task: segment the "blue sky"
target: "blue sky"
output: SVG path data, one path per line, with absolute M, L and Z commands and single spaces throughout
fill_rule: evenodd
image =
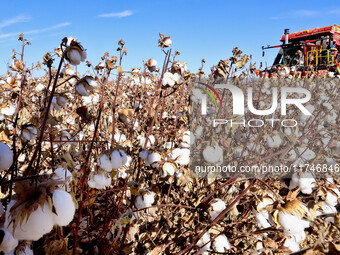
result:
M 44 1 L 8 1 L 0 0 L 1 11 L 0 22 L 0 76 L 7 72 L 6 63 L 10 62 L 11 49 L 20 47 L 16 36 L 23 32 L 32 45 L 27 47 L 25 55 L 26 64 L 42 60 L 42 55 L 58 46 L 62 38 L 66 36 L 72 36 L 78 39 L 87 50 L 89 61 L 95 64 L 99 61 L 104 52 L 116 55 L 117 41 L 123 39 L 126 43 L 128 54 L 123 61 L 123 69 L 128 70 L 132 67 L 142 66 L 142 61 L 154 57 L 161 65 L 164 55 L 157 46 L 158 32 L 171 36 L 173 50 L 178 50 L 181 54 L 177 60 L 187 62 L 190 70 L 196 73 L 202 58 L 206 58 L 205 73 L 209 72 L 211 66 L 217 64 L 219 60 L 230 57 L 232 48 L 236 45 L 247 54 L 253 54 L 253 61 L 272 64 L 278 49 L 268 51 L 263 59 L 261 45 L 280 44 L 279 40 L 283 33 L 284 28 L 289 28 L 292 32 L 316 27 L 320 27 L 340 23 L 340 3 L 336 1 L 300 1 L 287 0 L 283 1 L 230 1 L 226 0 L 204 1 L 197 0 L 153 1 L 70 1 L 66 2 Z M 78 70 L 82 72 L 86 70 L 85 64 L 81 64 Z

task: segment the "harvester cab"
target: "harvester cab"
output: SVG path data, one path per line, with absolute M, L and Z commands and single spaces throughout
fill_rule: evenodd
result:
M 289 34 L 289 29 L 284 29 L 284 34 L 281 39 L 282 45 L 262 47 L 263 52 L 265 49 L 279 48 L 278 54 L 274 61 L 273 65 L 264 72 L 261 72 L 263 76 L 275 77 L 276 76 L 291 77 L 301 77 L 315 75 L 325 75 L 332 76 L 335 74 L 340 74 L 340 28 L 338 25 L 326 26 L 328 27 L 310 29 Z

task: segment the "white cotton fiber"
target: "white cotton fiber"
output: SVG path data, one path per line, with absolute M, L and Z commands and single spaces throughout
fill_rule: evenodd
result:
M 67 226 L 72 220 L 74 216 L 75 210 L 75 204 L 71 195 L 63 190 L 59 189 L 55 189 L 52 197 L 54 208 L 55 206 L 56 214 L 54 214 L 54 222 L 56 225 L 63 226 Z

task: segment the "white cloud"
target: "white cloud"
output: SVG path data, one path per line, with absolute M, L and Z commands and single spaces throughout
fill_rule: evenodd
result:
M 292 16 L 295 17 L 314 17 L 318 15 L 319 13 L 318 11 L 312 10 L 295 10 L 293 11 L 292 12 Z
M 32 19 L 30 18 L 32 17 L 25 15 L 20 15 L 16 16 L 10 19 L 5 20 L 0 23 L 0 29 L 3 28 L 10 26 L 17 23 L 26 22 Z
M 329 14 L 331 14 L 340 15 L 340 9 L 334 9 L 330 11 L 329 10 Z
M 16 32 L 10 33 L 0 34 L 0 39 L 9 39 L 13 37 L 18 37 L 18 35 L 22 33 L 25 35 L 33 35 L 42 33 L 57 29 L 63 27 L 65 27 L 71 25 L 71 23 L 69 22 L 64 22 L 66 23 L 61 23 L 50 27 L 39 29 L 26 31 L 24 32 Z
M 133 12 L 129 10 L 125 10 L 127 11 L 119 12 L 111 13 L 98 15 L 97 17 L 106 18 L 121 18 L 125 17 L 130 16 L 134 13 Z

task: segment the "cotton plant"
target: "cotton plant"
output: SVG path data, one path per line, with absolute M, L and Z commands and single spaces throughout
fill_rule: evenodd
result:
M 335 185 L 332 179 L 331 181 L 329 177 L 328 179 L 330 183 L 326 185 L 326 187 L 322 189 L 323 197 L 324 199 L 317 204 L 319 204 L 319 208 L 316 212 L 316 216 L 332 214 L 336 214 L 337 212 L 337 207 L 340 196 L 339 186 Z M 335 220 L 333 216 L 325 218 L 328 221 L 334 223 Z
M 51 109 L 52 110 L 60 111 L 60 110 L 66 106 L 67 102 L 67 97 L 63 95 L 59 95 L 57 96 L 53 96 L 52 100 Z
M 190 149 L 182 148 L 184 149 L 178 148 L 176 148 L 172 150 L 170 154 L 170 158 L 171 160 L 175 160 L 175 163 L 177 163 L 183 166 L 185 166 L 189 164 L 190 160 Z
M 176 170 L 176 166 L 172 163 L 166 162 L 162 165 L 161 172 L 161 177 L 164 178 L 168 176 L 174 176 L 174 173 L 175 175 L 177 168 Z
M 31 245 L 26 244 L 23 248 L 22 246 L 21 248 L 16 250 L 16 255 L 34 255 L 33 251 L 30 246 Z
M 22 135 L 23 138 L 28 141 L 33 140 L 35 140 L 37 136 L 38 132 L 37 128 L 35 126 L 31 125 L 30 125 L 23 128 Z
M 226 235 L 222 234 L 222 235 L 217 236 L 214 240 L 212 244 L 212 248 L 216 251 L 222 253 L 224 253 L 231 249 L 231 245 Z
M 253 212 L 255 215 L 256 222 L 258 227 L 261 228 L 267 228 L 271 226 L 271 217 L 268 210 L 267 211 L 266 207 L 271 205 L 274 203 L 275 199 L 270 195 L 265 195 L 257 201 L 256 208 L 256 210 L 253 209 Z
M 195 140 L 195 138 L 194 134 L 190 131 L 185 131 L 182 136 L 181 142 L 180 144 L 182 148 L 190 148 L 190 146 L 194 144 Z
M 93 95 L 85 96 L 82 96 L 82 99 L 85 105 L 90 106 L 97 105 L 99 103 L 100 99 L 99 95 L 97 94 Z
M 122 149 L 113 149 L 105 151 L 98 157 L 97 161 L 99 166 L 103 169 L 109 172 L 111 172 L 113 169 L 116 170 L 120 168 L 126 164 L 128 159 L 126 154 L 124 150 Z
M 208 210 L 209 212 L 211 222 L 212 221 L 216 219 L 221 212 L 225 209 L 226 209 L 226 205 L 224 201 L 218 198 L 211 200 L 210 206 Z
M 279 148 L 282 142 L 282 141 L 281 137 L 277 134 L 275 136 L 275 134 L 272 136 L 268 136 L 267 139 L 267 144 L 269 147 L 270 148 Z
M 67 38 L 65 54 L 65 58 L 70 64 L 75 66 L 80 64 L 80 63 L 85 61 L 87 57 L 87 55 L 86 51 L 80 43 L 76 41 L 77 40 L 71 37 L 70 37 L 68 38 Z
M 200 239 L 196 244 L 200 249 L 199 249 L 198 253 L 202 255 L 207 255 L 211 254 L 209 253 L 211 246 L 211 241 L 209 232 L 206 232 Z
M 172 87 L 180 81 L 180 75 L 177 73 L 173 74 L 170 72 L 165 72 L 163 77 L 162 84 L 165 87 Z
M 158 70 L 157 65 L 157 61 L 155 59 L 151 58 L 145 63 L 145 64 L 150 72 L 153 72 Z
M 139 191 L 139 196 L 137 196 L 135 201 L 135 205 L 137 209 L 141 209 L 146 208 L 152 206 L 152 205 L 155 201 L 154 194 L 153 192 L 147 189 L 144 189 Z
M 80 96 L 84 96 L 86 97 L 90 96 L 89 92 L 93 91 L 98 85 L 97 81 L 92 77 L 90 76 L 85 76 L 85 77 L 81 79 L 76 83 L 75 87 L 76 91 Z
M 60 167 L 56 169 L 55 169 L 53 174 L 52 179 L 57 180 L 59 180 L 65 183 L 66 184 L 60 184 L 58 186 L 61 188 L 65 187 L 65 185 L 66 185 L 67 189 L 70 189 L 70 184 L 73 180 L 73 176 L 71 172 L 67 169 L 65 169 L 61 167 Z
M 59 189 L 53 189 L 54 185 L 59 183 L 52 180 L 47 180 L 49 181 L 38 184 L 38 188 L 28 186 L 30 185 L 26 183 L 21 186 L 16 186 L 17 192 L 15 197 L 9 202 L 5 215 L 5 221 L 4 225 L 16 240 L 30 240 L 35 241 L 39 239 L 44 235 L 52 231 L 54 225 L 63 226 L 67 226 L 72 220 L 74 216 L 76 206 L 73 197 L 66 191 Z M 36 189 L 36 192 L 28 192 L 30 189 Z M 39 199 L 34 198 L 29 196 L 36 196 L 39 195 Z M 51 194 L 50 198 L 46 197 L 47 193 Z M 25 221 L 20 220 L 22 216 L 25 217 Z M 46 193 L 41 191 L 46 190 Z
M 127 156 L 127 162 L 123 165 L 125 166 L 120 167 L 117 171 L 117 178 L 120 178 L 125 179 L 129 176 L 128 175 L 126 172 L 127 168 L 128 170 L 132 162 L 132 158 L 131 156 Z
M 0 142 L 0 170 L 5 170 L 9 169 L 13 162 L 13 153 L 11 149 L 4 143 Z
M 91 172 L 88 179 L 88 183 L 89 187 L 96 189 L 105 189 L 105 188 L 110 186 L 112 181 L 112 179 L 109 173 L 105 171 L 100 171 L 97 173 Z
M 159 162 L 160 161 L 162 160 L 162 157 L 160 153 L 156 152 L 151 152 L 151 153 L 149 152 L 146 161 L 145 159 L 146 165 L 150 165 L 151 167 L 156 168 L 158 169 L 160 165 Z
M 283 233 L 286 239 L 283 245 L 288 248 L 293 252 L 296 252 L 300 250 L 300 245 L 302 241 L 306 238 L 305 228 L 309 228 L 310 222 L 302 218 L 310 216 L 308 208 L 302 204 L 299 200 L 295 199 L 294 200 L 286 202 L 286 204 L 279 210 L 274 213 L 274 220 L 277 224 L 283 228 Z
M 312 174 L 308 172 L 300 173 L 295 172 L 292 176 L 290 182 L 289 189 L 294 189 L 297 187 L 299 187 L 302 193 L 305 194 L 310 194 L 312 193 L 314 188 L 315 188 L 315 179 L 312 175 Z
M 205 147 L 203 151 L 203 157 L 206 163 L 207 162 L 213 164 L 221 164 L 223 161 L 223 151 L 221 147 L 217 144 L 214 145 Z
M 146 142 L 146 147 L 147 149 L 151 147 L 155 142 L 155 137 L 152 135 L 148 136 L 148 140 L 145 136 L 139 135 L 137 138 L 137 139 L 139 142 L 142 149 L 144 149 L 145 145 Z M 147 140 L 149 141 L 146 141 Z
M 9 253 L 13 250 L 18 246 L 18 240 L 14 238 L 10 232 L 5 228 L 0 228 L 0 236 L 2 237 L 0 245 L 0 252 Z
M 6 116 L 14 116 L 15 112 L 16 114 L 16 110 L 17 108 L 13 105 L 9 105 L 6 107 L 1 108 L 1 114 L 5 115 Z

